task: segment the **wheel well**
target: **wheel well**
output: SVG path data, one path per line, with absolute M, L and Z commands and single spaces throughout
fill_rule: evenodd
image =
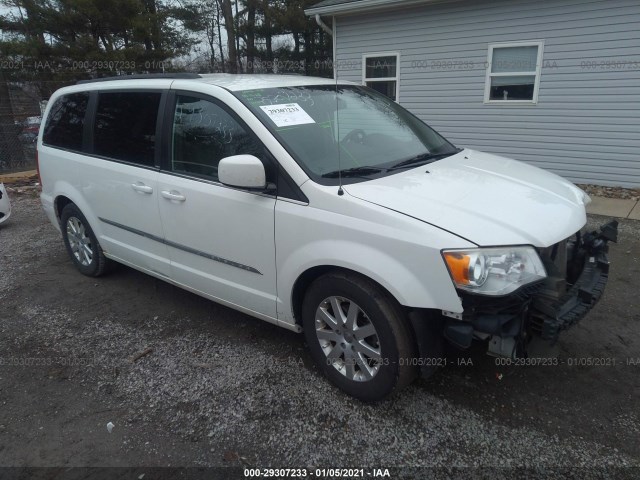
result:
M 306 292 L 311 283 L 321 276 L 330 272 L 346 272 L 363 277 L 376 284 L 391 298 L 398 302 L 393 295 L 383 286 L 374 280 L 356 271 L 346 268 L 329 265 L 324 265 L 310 268 L 301 274 L 294 285 L 292 295 L 292 305 L 294 317 L 296 324 L 301 325 L 302 321 L 302 306 Z M 406 308 L 398 303 L 401 308 L 406 310 Z
M 60 219 L 62 211 L 67 205 L 73 203 L 70 199 L 64 196 L 58 196 L 55 200 L 54 202 L 55 212 L 58 219 Z

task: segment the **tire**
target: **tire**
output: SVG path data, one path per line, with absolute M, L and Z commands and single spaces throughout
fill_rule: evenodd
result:
M 61 215 L 60 222 L 64 243 L 68 253 L 75 266 L 82 274 L 92 277 L 97 277 L 103 275 L 108 269 L 111 262 L 105 257 L 102 249 L 94 233 L 85 217 L 75 204 L 69 204 L 63 208 Z
M 402 308 L 379 285 L 359 275 L 346 272 L 335 272 L 324 275 L 313 282 L 308 289 L 303 302 L 302 313 L 303 329 L 313 359 L 328 379 L 339 388 L 350 395 L 366 402 L 381 400 L 412 382 L 418 373 L 414 362 L 406 361 L 416 357 L 417 349 L 410 333 L 410 328 Z

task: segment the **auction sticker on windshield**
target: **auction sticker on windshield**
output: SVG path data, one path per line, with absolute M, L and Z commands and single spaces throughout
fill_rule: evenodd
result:
M 289 104 L 284 104 L 261 106 L 260 107 L 278 127 L 283 127 L 316 123 L 297 103 L 291 103 Z

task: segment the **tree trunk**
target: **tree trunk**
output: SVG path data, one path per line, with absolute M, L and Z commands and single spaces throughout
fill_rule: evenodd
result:
M 254 73 L 255 49 L 255 31 L 256 9 L 255 0 L 249 0 L 247 6 L 247 71 L 250 73 Z
M 9 92 L 9 86 L 3 71 L 0 69 L 0 171 L 3 169 L 12 169 L 24 165 L 25 160 L 23 148 L 17 135 L 19 129 L 14 122 L 14 115 Z
M 227 34 L 228 62 L 230 73 L 237 73 L 237 61 L 236 38 L 234 24 L 234 19 L 231 0 L 218 0 L 225 22 L 225 29 Z
M 145 0 L 144 3 L 145 9 L 149 15 L 150 24 L 149 25 L 149 38 L 145 39 L 145 46 L 147 50 L 153 50 L 160 51 L 162 46 L 162 41 L 158 19 L 156 0 Z
M 213 8 L 213 4 L 207 4 L 201 9 L 201 14 L 204 18 L 204 28 L 208 46 L 209 48 L 209 62 L 208 72 L 211 73 L 215 72 L 215 59 L 216 37 L 216 19 L 217 3 L 216 5 L 216 9 Z
M 267 34 L 265 37 L 267 62 L 272 63 L 274 58 L 272 44 L 272 38 L 271 34 Z
M 220 10 L 220 6 L 217 0 L 215 1 L 216 15 L 216 21 L 218 33 L 218 45 L 220 53 L 222 73 L 226 73 L 225 58 L 224 51 L 222 41 L 221 28 L 220 17 L 221 13 Z
M 301 45 L 300 38 L 300 33 L 296 31 L 292 32 L 292 33 L 294 41 L 294 57 L 297 61 L 300 57 L 300 49 Z
M 272 38 L 272 29 L 271 31 L 272 24 L 269 0 L 264 0 L 262 8 L 264 12 L 264 33 L 266 52 L 266 60 L 269 65 L 273 65 L 274 55 L 273 57 Z
M 242 71 L 242 65 L 240 53 L 240 36 L 238 32 L 240 31 L 240 19 L 238 7 L 238 0 L 235 0 L 235 8 L 234 27 L 236 34 L 236 52 L 238 67 L 237 65 L 236 69 L 240 74 Z
M 305 46 L 305 75 L 312 75 L 312 68 L 314 64 L 314 36 L 313 31 L 307 30 L 303 33 L 304 42 Z

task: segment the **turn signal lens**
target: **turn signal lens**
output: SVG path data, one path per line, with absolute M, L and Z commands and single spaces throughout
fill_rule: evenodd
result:
M 446 261 L 450 272 L 455 282 L 460 285 L 469 285 L 469 274 L 470 256 L 456 252 L 447 252 L 443 254 Z
M 487 279 L 489 271 L 487 267 L 487 257 L 478 253 L 466 253 L 453 251 L 444 253 L 444 257 L 453 278 L 458 285 L 467 285 L 471 287 L 479 287 L 483 285 Z

